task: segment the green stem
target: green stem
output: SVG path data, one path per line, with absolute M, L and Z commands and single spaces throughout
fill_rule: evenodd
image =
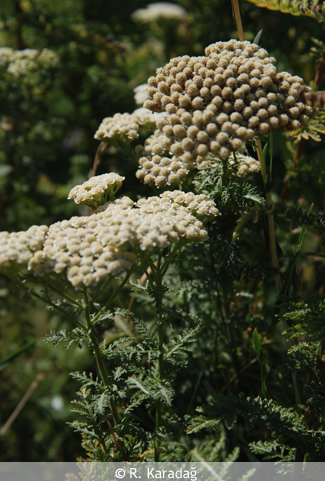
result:
M 128 273 L 120 284 L 118 288 L 112 295 L 108 300 L 97 313 L 93 316 L 92 320 L 92 324 L 95 325 L 98 319 L 108 307 L 114 299 L 116 297 L 126 284 L 130 277 L 132 273 L 133 273 L 137 266 L 135 265 Z
M 163 369 L 163 323 L 158 313 L 158 347 L 159 351 L 158 364 L 158 371 L 159 381 L 162 382 L 164 374 Z M 162 403 L 160 399 L 157 404 L 156 413 L 156 433 L 158 430 L 162 424 Z M 158 462 L 159 460 L 159 455 L 160 441 L 157 437 L 156 446 L 155 461 Z
M 143 262 L 145 259 L 149 265 L 150 270 L 146 269 L 144 264 L 145 271 L 147 274 L 148 279 L 152 286 L 157 288 L 155 298 L 155 302 L 157 317 L 157 326 L 158 348 L 158 379 L 161 384 L 164 376 L 164 371 L 163 358 L 164 354 L 163 347 L 164 328 L 163 321 L 163 305 L 160 293 L 161 293 L 163 275 L 163 267 L 166 267 L 167 260 L 163 264 L 162 251 L 159 251 L 157 262 L 154 263 L 149 259 L 142 258 Z M 162 423 L 162 412 L 163 408 L 161 400 L 158 399 L 156 409 L 156 424 L 155 428 L 157 435 Z M 159 461 L 160 440 L 158 436 L 155 443 L 155 462 Z
M 110 384 L 108 375 L 105 366 L 104 361 L 96 333 L 94 327 L 89 308 L 89 301 L 88 296 L 86 288 L 84 292 L 85 304 L 85 312 L 87 324 L 88 332 L 88 336 L 94 350 L 96 360 L 99 372 L 103 382 L 106 387 L 109 387 Z M 115 402 L 111 397 L 110 404 L 111 410 L 113 417 L 115 425 L 119 424 L 119 416 Z
M 178 252 L 180 248 L 186 244 L 186 241 L 181 241 L 175 245 L 174 248 L 171 248 L 165 260 L 165 261 L 161 267 L 161 276 L 164 277 L 172 260 L 174 260 L 174 259 Z
M 186 243 L 182 241 L 169 250 L 168 254 L 164 257 L 162 248 L 158 253 L 158 259 L 153 263 L 150 258 L 143 254 L 140 250 L 138 254 L 141 261 L 142 267 L 147 276 L 147 278 L 152 287 L 157 289 L 155 297 L 155 304 L 157 316 L 158 357 L 158 379 L 161 384 L 164 378 L 164 350 L 163 346 L 164 338 L 164 325 L 163 304 L 161 295 L 162 291 L 164 274 L 165 275 L 171 262 L 174 258 L 180 247 Z M 158 436 L 158 430 L 162 425 L 163 404 L 161 400 L 158 399 L 156 409 L 156 424 L 155 428 Z M 159 459 L 160 441 L 159 437 L 157 436 L 155 444 L 155 461 L 158 463 Z
M 274 218 L 273 214 L 267 214 L 268 226 L 268 231 L 270 248 L 271 260 L 273 267 L 278 270 L 279 267 L 277 253 L 276 249 L 275 230 Z M 261 172 L 263 181 L 264 189 L 266 184 L 266 169 L 264 157 L 261 142 L 260 140 L 256 140 L 256 145 L 258 158 L 261 168 Z M 276 274 L 275 279 L 276 290 L 278 295 L 280 294 L 282 287 L 281 280 L 279 274 Z M 270 191 L 265 192 L 265 198 L 268 205 L 272 205 L 272 196 Z
M 276 249 L 275 234 L 274 217 L 272 213 L 267 215 L 268 222 L 269 240 L 272 266 L 278 270 L 278 261 Z M 240 41 L 245 41 L 240 11 L 239 4 L 238 0 L 232 0 L 233 8 L 239 37 Z M 265 188 L 266 174 L 266 168 L 265 164 L 264 157 L 260 140 L 256 140 L 257 153 L 261 168 L 261 172 L 264 186 Z M 275 282 L 277 294 L 279 295 L 281 291 L 281 280 L 279 275 L 277 274 L 275 278 Z M 272 201 L 272 197 L 270 192 L 265 192 L 266 203 L 271 205 Z
M 54 285 L 49 283 L 48 285 L 50 289 L 62 296 L 64 298 L 72 304 L 79 308 L 79 309 L 83 309 L 83 306 L 70 296 L 54 286 Z M 42 282 L 40 279 L 40 283 Z M 71 284 L 70 285 L 71 287 Z
M 277 255 L 276 248 L 275 231 L 274 218 L 273 214 L 267 214 L 269 239 L 271 256 L 272 266 L 278 270 L 279 265 Z M 264 157 L 260 140 L 257 140 L 256 143 L 258 158 L 261 166 L 261 171 L 263 180 L 264 188 L 266 181 L 266 170 Z M 301 397 L 300 395 L 297 377 L 297 373 L 291 370 L 291 374 L 294 388 L 295 398 L 297 404 L 301 404 Z M 277 294 L 279 295 L 282 289 L 282 285 L 280 277 L 278 273 L 275 277 L 275 282 Z M 272 197 L 270 192 L 265 192 L 266 203 L 271 205 L 272 201 Z M 282 322 L 284 331 L 287 329 L 287 323 L 283 320 Z M 283 339 L 285 350 L 286 348 L 286 343 Z

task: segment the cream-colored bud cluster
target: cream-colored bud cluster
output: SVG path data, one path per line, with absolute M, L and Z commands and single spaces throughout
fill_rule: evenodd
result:
M 234 170 L 235 174 L 238 178 L 244 179 L 250 176 L 259 172 L 261 168 L 259 162 L 255 159 L 253 157 L 237 153 L 235 159 L 232 153 L 228 160 L 229 167 Z
M 171 139 L 164 135 L 161 131 L 157 129 L 152 136 L 145 140 L 144 146 L 138 146 L 137 150 L 140 160 L 141 169 L 138 170 L 136 174 L 138 178 L 148 184 L 154 184 L 159 188 L 167 185 L 178 185 L 180 181 L 188 174 L 190 170 L 194 168 L 194 164 L 191 156 L 188 162 L 184 162 L 177 155 L 171 156 L 170 152 L 178 147 L 176 143 L 173 144 Z M 158 120 L 157 125 L 161 124 Z
M 102 141 L 116 140 L 123 137 L 132 141 L 139 137 L 139 131 L 142 126 L 153 128 L 158 120 L 166 117 L 165 113 L 154 113 L 148 109 L 144 108 L 140 108 L 131 113 L 116 114 L 112 117 L 108 117 L 103 120 L 95 134 L 95 138 Z
M 107 140 L 112 140 L 117 139 L 122 136 L 123 137 L 127 137 L 130 141 L 134 140 L 138 137 L 139 123 L 132 113 L 125 113 L 121 114 L 117 113 L 112 117 L 108 117 L 103 120 L 95 134 L 95 138 L 102 141 Z
M 69 191 L 68 199 L 73 199 L 76 204 L 83 204 L 92 206 L 100 204 L 106 201 L 108 194 L 114 195 L 121 186 L 125 178 L 116 173 L 109 173 L 91 177 L 88 181 L 76 186 Z
M 207 236 L 207 232 L 204 227 L 201 220 L 206 220 L 211 219 L 220 214 L 213 201 L 204 195 L 196 195 L 192 193 L 185 193 L 181 191 L 176 191 L 172 192 L 166 192 L 161 195 L 139 200 L 136 204 L 139 212 L 134 220 L 136 242 L 141 250 L 152 250 L 156 248 L 166 247 L 170 244 L 182 241 L 188 242 L 198 240 L 204 240 Z
M 149 100 L 143 105 L 153 111 L 165 111 L 168 118 L 161 118 L 157 123 L 157 130 L 146 142 L 139 162 L 140 168 L 137 173 L 138 178 L 149 184 L 153 184 L 159 187 L 178 184 L 185 174 L 203 161 L 207 154 L 211 153 L 224 160 L 228 159 L 232 152 L 242 152 L 246 142 L 257 136 L 264 136 L 279 128 L 295 130 L 308 121 L 315 113 L 316 109 L 301 102 L 301 93 L 304 89 L 302 79 L 285 72 L 277 73 L 274 58 L 270 57 L 266 50 L 247 41 L 232 40 L 213 44 L 205 49 L 205 56 L 199 57 L 182 56 L 172 59 L 165 67 L 158 69 L 155 77 L 150 77 L 148 81 Z
M 106 280 L 110 275 L 114 276 L 131 269 L 136 260 L 136 256 L 130 252 L 125 252 L 117 246 L 105 244 L 105 226 L 100 223 L 103 214 L 95 214 L 88 217 L 74 217 L 68 220 L 51 225 L 42 250 L 37 251 L 29 262 L 28 268 L 40 276 L 47 273 L 66 274 L 68 279 L 75 288 L 79 288 L 91 286 Z M 113 237 L 110 231 L 109 240 Z
M 28 265 L 28 269 L 38 275 L 51 274 L 66 275 L 70 283 L 77 289 L 93 286 L 125 271 L 129 271 L 137 261 L 136 250 L 149 251 L 167 247 L 173 243 L 206 239 L 207 233 L 202 222 L 220 215 L 213 201 L 204 195 L 176 191 L 166 192 L 160 196 L 140 200 L 136 203 L 126 197 L 107 204 L 104 210 L 100 210 L 89 216 L 74 217 L 54 224 L 47 228 L 34 226 L 25 233 L 2 233 L 4 247 L 1 252 L 1 263 L 6 266 L 9 261 Z M 16 237 L 24 240 L 23 248 L 20 248 L 16 241 Z M 8 248 L 14 239 L 13 252 Z M 24 251 L 26 245 L 28 252 L 26 256 Z M 20 257 L 23 251 L 24 257 Z
M 0 233 L 0 266 L 6 267 L 6 266 L 15 264 L 20 265 L 28 264 L 27 263 L 33 255 L 33 253 L 41 248 L 44 242 L 48 230 L 47 226 L 44 225 L 40 226 L 32 226 L 27 231 L 15 232 L 10 233 L 5 231 Z
M 134 201 L 130 198 L 127 196 L 123 196 L 123 197 L 115 199 L 114 202 L 115 205 L 119 205 L 122 209 L 126 209 L 134 206 Z M 104 211 L 113 203 L 110 201 L 106 203 L 99 206 L 95 211 L 95 213 L 99 213 Z
M 7 72 L 16 78 L 25 76 L 30 73 L 35 72 L 40 68 L 54 68 L 59 64 L 59 59 L 53 51 L 46 49 L 41 50 L 33 49 L 16 50 L 6 47 L 0 48 L 0 66 L 2 67 L 7 66 Z
M 145 8 L 137 9 L 132 15 L 132 19 L 136 22 L 143 23 L 150 23 L 158 20 L 164 18 L 164 19 L 181 20 L 185 17 L 186 11 L 183 7 L 169 2 L 157 2 L 150 4 Z
M 190 192 L 186 193 L 182 191 L 177 190 L 173 191 L 167 191 L 163 193 L 158 197 L 151 197 L 147 199 L 141 199 L 135 204 L 143 210 L 143 211 L 155 213 L 159 212 L 163 212 L 169 209 L 177 209 L 181 206 L 185 207 L 191 214 L 201 220 L 206 220 L 211 219 L 221 214 L 216 207 L 214 201 L 204 194 L 195 195 L 194 193 Z

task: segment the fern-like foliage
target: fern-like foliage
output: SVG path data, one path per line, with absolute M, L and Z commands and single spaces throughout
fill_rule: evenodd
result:
M 110 381 L 109 387 L 105 386 L 102 382 L 94 378 L 92 374 L 82 373 L 77 372 L 72 374 L 73 377 L 82 383 L 82 387 L 77 394 L 77 399 L 72 401 L 73 407 L 72 411 L 78 415 L 78 419 L 71 424 L 75 430 L 81 434 L 82 438 L 82 444 L 88 455 L 94 461 L 131 460 L 135 461 L 139 459 L 132 456 L 142 450 L 141 445 L 145 444 L 146 436 L 143 429 L 137 422 L 132 415 L 131 410 L 124 412 L 121 423 L 116 425 L 111 415 L 111 410 L 112 402 L 118 402 L 122 405 L 125 401 L 127 394 L 127 388 L 123 379 L 121 380 L 114 372 Z M 136 408 L 135 402 L 132 409 Z
M 250 183 L 237 176 L 237 165 L 235 162 L 230 168 L 227 162 L 221 160 L 210 154 L 207 157 L 206 161 L 201 164 L 197 175 L 193 182 L 198 193 L 203 193 L 213 198 L 222 212 L 226 211 L 228 206 L 231 206 L 231 212 L 235 215 L 241 214 L 247 212 L 256 204 L 263 206 L 265 204 L 265 200 L 258 190 Z
M 273 438 L 282 444 L 284 448 L 290 453 L 294 453 L 296 449 L 302 449 L 306 452 L 316 452 L 316 456 L 322 456 L 324 447 L 325 437 L 325 431 L 308 429 L 305 423 L 304 415 L 298 413 L 295 409 L 282 406 L 272 399 L 268 399 L 245 397 L 242 393 L 238 396 L 229 395 L 227 396 L 217 395 L 211 404 L 197 409 L 202 413 L 197 419 L 190 424 L 188 432 L 196 432 L 211 426 L 217 426 L 218 421 L 222 420 L 228 429 L 232 428 L 239 418 L 243 421 L 247 429 L 251 430 L 254 426 L 258 425 L 260 433 L 264 430 Z M 270 450 L 268 454 L 272 454 Z
M 298 142 L 303 139 L 308 140 L 310 139 L 319 142 L 323 140 L 325 133 L 325 121 L 324 98 L 324 92 L 316 92 L 313 102 L 315 106 L 316 105 L 322 106 L 317 115 L 314 117 L 306 124 L 297 130 L 287 134 L 292 136 Z
M 108 454 L 110 442 L 102 428 L 103 423 L 98 417 L 97 413 L 95 411 L 89 389 L 83 388 L 77 393 L 78 399 L 72 402 L 75 407 L 71 410 L 79 415 L 80 419 L 74 421 L 70 424 L 76 432 L 80 433 L 82 437 L 82 444 L 86 451 L 92 454 L 93 458 L 99 461 L 108 460 Z
M 52 330 L 48 334 L 44 336 L 43 340 L 48 343 L 51 342 L 56 346 L 62 342 L 66 344 L 66 350 L 68 350 L 72 345 L 76 343 L 81 349 L 83 341 L 89 340 L 87 335 L 81 328 L 76 328 L 67 333 L 65 330 L 56 331 Z
M 272 460 L 276 460 L 282 462 L 287 462 L 295 460 L 295 449 L 287 446 L 276 441 L 261 441 L 261 440 L 257 442 L 253 442 L 249 444 L 251 451 L 255 454 L 262 456 L 265 461 Z
M 320 22 L 323 22 L 325 18 L 325 2 L 320 2 L 317 0 L 247 0 L 253 3 L 259 7 L 263 7 L 267 8 L 271 10 L 275 10 L 280 11 L 284 13 L 288 13 L 297 16 L 302 15 L 314 18 Z
M 319 341 L 324 341 L 325 337 L 325 301 L 321 299 L 316 299 L 314 300 L 310 300 L 308 303 L 301 300 L 296 303 L 290 303 L 287 309 L 287 312 L 281 315 L 281 319 L 292 325 L 294 327 L 289 328 L 287 332 L 291 335 L 290 339 L 303 336 L 308 336 L 309 339 L 316 342 Z
M 174 390 L 167 381 L 160 382 L 153 376 L 145 376 L 137 375 L 139 376 L 128 377 L 127 383 L 131 388 L 134 387 L 136 388 L 136 392 L 134 396 L 136 399 L 140 399 L 142 401 L 152 401 L 155 403 L 159 401 L 168 406 L 171 405 L 174 394 Z

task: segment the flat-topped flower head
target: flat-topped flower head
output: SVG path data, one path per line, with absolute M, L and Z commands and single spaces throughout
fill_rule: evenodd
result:
M 28 265 L 29 269 L 38 275 L 53 274 L 65 275 L 70 283 L 77 289 L 92 286 L 104 281 L 110 276 L 115 276 L 131 269 L 136 261 L 136 255 L 130 252 L 123 251 L 118 244 L 123 244 L 123 235 L 117 236 L 113 233 L 119 233 L 119 220 L 117 215 L 113 224 L 110 229 L 105 224 L 105 216 L 101 213 L 85 217 L 74 217 L 68 220 L 53 224 L 50 228 L 42 250 L 37 251 L 31 259 Z M 116 238 L 117 242 L 113 243 Z
M 139 137 L 139 131 L 142 127 L 147 128 L 149 127 L 152 132 L 156 127 L 156 123 L 161 119 L 166 117 L 165 113 L 158 113 L 142 107 L 135 110 L 134 112 L 121 114 L 117 113 L 112 117 L 108 117 L 103 120 L 95 134 L 95 138 L 104 142 L 115 141 L 122 141 L 131 142 Z
M 175 244 L 183 245 L 188 242 L 203 240 L 208 236 L 204 224 L 220 214 L 213 201 L 206 195 L 197 195 L 180 191 L 174 191 L 134 202 L 130 198 L 126 197 L 109 202 L 88 216 L 77 216 L 55 223 L 49 227 L 45 226 L 33 226 L 25 232 L 10 233 L 0 232 L 0 267 L 7 268 L 17 267 L 20 269 L 25 268 L 39 276 L 48 275 L 59 275 L 66 279 L 77 289 L 94 286 L 124 272 L 130 272 L 144 252 L 155 255 L 157 250 Z M 121 182 L 117 173 L 98 177 L 105 180 L 104 185 L 110 185 L 106 180 L 115 178 Z
M 14 232 L 10 233 L 5 231 L 0 233 L 0 267 L 6 267 L 15 265 L 19 266 L 26 265 L 36 251 L 42 248 L 48 229 L 46 225 L 38 226 L 34 225 L 27 230 L 28 231 Z
M 203 194 L 196 195 L 191 192 L 186 193 L 182 191 L 177 190 L 173 191 L 167 191 L 163 193 L 158 197 L 150 197 L 146 199 L 140 199 L 136 205 L 143 211 L 154 213 L 163 212 L 167 210 L 178 210 L 181 206 L 185 207 L 187 211 L 200 220 L 204 221 L 215 218 L 216 216 L 221 215 L 214 203 L 207 195 Z
M 126 197 L 107 204 L 104 210 L 96 212 L 89 216 L 73 217 L 69 220 L 58 222 L 50 226 L 40 249 L 28 258 L 28 269 L 39 275 L 54 274 L 66 276 L 69 282 L 77 289 L 84 287 L 94 286 L 112 276 L 125 272 L 130 271 L 137 261 L 137 253 L 165 248 L 172 244 L 183 243 L 201 240 L 207 238 L 207 232 L 203 223 L 219 215 L 219 213 L 213 201 L 204 195 L 196 195 L 179 191 L 163 193 L 161 196 L 142 199 L 135 203 Z
M 88 181 L 87 181 L 80 185 L 73 187 L 68 195 L 68 199 L 73 199 L 76 204 L 83 204 L 95 208 L 105 203 L 108 199 L 113 200 L 115 194 L 122 185 L 125 178 L 116 173 L 109 173 L 91 177 Z
M 140 167 L 136 175 L 145 182 L 160 187 L 179 184 L 183 174 L 196 167 L 211 153 L 224 160 L 228 159 L 233 152 L 243 152 L 246 142 L 257 136 L 264 136 L 277 129 L 295 130 L 307 122 L 318 110 L 302 102 L 301 92 L 309 89 L 303 86 L 303 80 L 286 72 L 277 73 L 275 59 L 268 54 L 266 50 L 247 41 L 231 41 L 214 43 L 205 49 L 205 55 L 200 57 L 185 56 L 174 58 L 164 67 L 158 69 L 155 77 L 150 77 L 148 81 L 148 91 L 150 98 L 144 105 L 148 110 L 166 112 L 167 117 L 157 122 L 157 130 L 146 142 L 139 161 Z
M 138 132 L 140 127 L 138 120 L 134 117 L 132 113 L 117 113 L 112 117 L 104 118 L 95 134 L 95 138 L 102 141 L 116 140 L 125 139 L 131 141 L 135 140 L 139 136 Z

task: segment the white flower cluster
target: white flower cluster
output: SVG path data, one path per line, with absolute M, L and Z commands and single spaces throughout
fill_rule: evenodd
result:
M 102 140 L 116 139 L 121 136 L 125 136 L 130 140 L 135 140 L 139 136 L 138 132 L 139 128 L 139 124 L 132 114 L 124 113 L 126 114 L 121 114 L 117 113 L 111 117 L 107 117 L 103 120 L 95 134 L 95 139 Z
M 44 225 L 40 226 L 32 226 L 27 231 L 23 231 L 10 233 L 5 231 L 0 233 L 0 266 L 6 266 L 15 264 L 20 265 L 26 264 L 32 257 L 34 252 L 42 248 L 48 229 L 48 227 Z
M 0 50 L 0 67 L 3 67 L 8 65 L 13 57 L 15 52 L 16 51 L 9 47 L 1 47 Z
M 68 199 L 73 199 L 76 204 L 84 204 L 92 207 L 104 203 L 109 195 L 114 195 L 121 186 L 125 178 L 116 173 L 109 173 L 92 177 L 81 185 L 74 186 L 69 193 Z
M 147 183 L 162 187 L 168 185 L 177 185 L 184 176 L 203 161 L 209 152 L 222 159 L 227 160 L 232 152 L 243 152 L 245 142 L 257 136 L 263 136 L 279 128 L 295 130 L 308 121 L 318 110 L 301 102 L 301 94 L 304 90 L 302 78 L 283 72 L 277 73 L 274 58 L 270 57 L 267 51 L 247 41 L 231 41 L 214 43 L 205 49 L 205 56 L 199 57 L 186 56 L 174 58 L 164 67 L 158 69 L 155 77 L 150 77 L 148 81 L 150 99 L 143 105 L 155 112 L 165 111 L 168 117 L 157 119 L 157 130 L 146 140 L 140 159 L 140 168 L 137 173 L 138 178 Z
M 134 201 L 130 198 L 126 196 L 120 198 L 118 198 L 114 200 L 114 204 L 116 205 L 120 205 L 123 209 L 129 208 L 134 206 Z M 108 206 L 112 205 L 112 202 L 110 201 L 98 207 L 95 211 L 95 213 L 99 213 L 105 211 L 108 207 Z
M 136 260 L 136 256 L 130 252 L 125 252 L 116 245 L 112 245 L 107 241 L 112 241 L 113 235 L 103 221 L 103 214 L 95 214 L 88 217 L 74 217 L 69 220 L 56 223 L 50 227 L 42 250 L 37 251 L 29 262 L 28 268 L 40 276 L 49 273 L 66 274 L 68 279 L 75 288 L 80 288 L 94 285 L 107 279 L 110 275 L 114 276 L 124 271 L 130 270 Z M 118 216 L 123 216 L 122 209 L 117 214 L 116 222 L 118 222 Z M 108 232 L 108 238 L 104 235 Z M 116 244 L 120 242 L 118 237 Z
M 156 213 L 159 212 L 163 212 L 169 209 L 177 209 L 181 206 L 185 207 L 191 214 L 201 220 L 209 220 L 221 214 L 216 207 L 214 202 L 205 195 L 204 194 L 196 195 L 191 192 L 186 193 L 177 190 L 175 191 L 167 191 L 163 193 L 158 197 L 151 197 L 147 199 L 140 199 L 136 205 L 146 212 Z
M 48 49 L 39 50 L 33 49 L 16 50 L 6 47 L 0 48 L 0 67 L 5 67 L 8 73 L 17 78 L 25 76 L 32 72 L 36 72 L 40 68 L 46 69 L 50 68 L 54 68 L 59 64 L 59 59 L 55 53 Z
M 166 192 L 160 196 L 140 200 L 136 203 L 126 197 L 106 204 L 105 208 L 89 216 L 76 217 L 53 224 L 49 228 L 34 226 L 24 233 L 1 233 L 2 246 L 0 253 L 0 266 L 7 266 L 10 262 L 18 264 L 28 264 L 28 269 L 39 275 L 50 273 L 65 275 L 71 284 L 77 289 L 94 285 L 120 273 L 130 270 L 137 260 L 136 251 L 148 251 L 168 247 L 171 243 L 186 242 L 205 239 L 207 235 L 203 222 L 220 215 L 213 201 L 204 195 L 176 191 Z
M 123 137 L 127 137 L 130 141 L 135 140 L 138 136 L 139 124 L 136 118 L 134 118 L 133 114 L 127 113 L 119 114 L 121 113 L 117 113 L 112 117 L 104 118 L 98 129 L 95 134 L 95 138 L 102 141 L 112 139 L 117 139 L 122 136 Z
M 166 19 L 179 20 L 183 20 L 186 15 L 186 10 L 182 7 L 176 4 L 168 2 L 159 2 L 150 4 L 145 8 L 139 9 L 135 11 L 132 15 L 132 19 L 136 22 L 143 23 L 151 23 L 163 18 Z
M 120 138 L 124 138 L 132 141 L 139 137 L 139 131 L 141 127 L 150 127 L 151 129 L 155 128 L 155 125 L 158 120 L 165 117 L 165 113 L 154 113 L 148 109 L 144 108 L 137 108 L 134 112 L 121 114 L 117 113 L 112 117 L 108 117 L 103 120 L 95 134 L 95 138 L 102 141 L 117 140 Z
M 228 162 L 230 168 L 233 168 L 238 178 L 244 179 L 250 176 L 259 172 L 261 168 L 259 162 L 252 157 L 238 153 L 236 155 L 236 160 L 233 155 L 233 154 L 229 157 Z
M 151 127 L 151 129 L 156 129 L 156 125 L 159 120 L 162 119 L 166 118 L 166 113 L 164 112 L 153 112 L 150 110 L 146 108 L 142 107 L 137 109 L 133 112 L 134 117 L 136 118 L 138 122 L 141 127 Z
M 149 99 L 148 86 L 149 88 L 148 84 L 141 84 L 134 88 L 134 94 L 136 104 L 140 107 L 142 107 L 145 101 Z

